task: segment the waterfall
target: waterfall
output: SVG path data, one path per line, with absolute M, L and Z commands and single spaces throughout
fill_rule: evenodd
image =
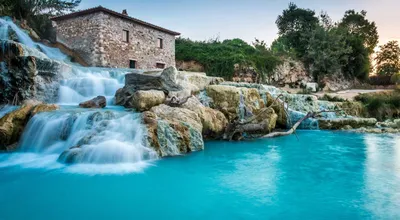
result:
M 19 106 L 7 105 L 2 105 L 4 106 L 0 106 L 0 118 L 1 118 L 5 115 L 19 108 L 17 107 Z
M 33 56 L 43 59 L 57 60 L 62 66 L 57 73 L 60 80 L 59 85 L 57 102 L 60 106 L 60 110 L 40 113 L 31 118 L 25 128 L 19 143 L 18 153 L 0 155 L 0 167 L 9 166 L 18 166 L 48 168 L 65 168 L 71 169 L 75 172 L 92 172 L 98 173 L 109 172 L 126 172 L 139 171 L 151 161 L 158 158 L 158 154 L 146 144 L 147 130 L 141 122 L 141 113 L 127 112 L 121 107 L 112 106 L 115 92 L 124 86 L 125 75 L 130 72 L 142 73 L 141 70 L 90 67 L 83 67 L 69 62 L 66 55 L 57 48 L 52 48 L 35 42 L 21 29 L 9 19 L 0 19 L 0 34 L 2 46 L 6 46 L 12 30 L 21 44 L 25 56 Z M 78 103 L 100 95 L 106 97 L 108 102 L 106 109 L 95 110 L 78 108 Z M 0 117 L 18 107 L 5 106 L 0 108 Z M 0 67 L 2 71 L 6 72 L 6 66 L 3 61 Z M 70 163 L 75 164 L 71 166 L 64 165 Z
M 24 45 L 28 48 L 39 50 L 45 54 L 47 58 L 53 59 L 61 61 L 69 61 L 68 56 L 64 54 L 57 48 L 52 48 L 44 45 L 40 43 L 34 42 L 30 37 L 24 30 L 20 28 L 13 22 L 11 18 L 7 17 L 2 17 L 4 18 L 0 18 L 0 40 L 10 40 L 10 29 L 14 32 L 19 42 Z M 42 56 L 35 54 L 25 54 L 25 56 L 31 55 L 34 56 L 43 58 L 42 57 Z M 26 51 L 25 48 L 24 47 L 24 51 Z M 30 50 L 28 49 L 27 49 L 28 52 Z
M 27 153 L 48 154 L 55 154 L 59 155 L 59 161 L 67 163 L 98 164 L 134 163 L 142 161 L 157 159 L 157 155 L 155 151 L 148 147 L 144 142 L 145 129 L 140 122 L 140 114 L 121 111 L 108 111 L 100 110 L 96 111 L 90 110 L 90 111 L 78 109 L 63 109 L 59 111 L 48 112 L 35 115 L 29 122 L 21 139 L 20 144 L 20 150 Z
M 132 72 L 132 70 L 126 69 L 120 69 L 100 68 L 92 67 L 88 68 L 86 67 L 72 66 L 72 76 L 67 79 L 61 81 L 60 86 L 59 94 L 59 98 L 58 102 L 61 104 L 77 104 L 95 97 L 99 95 L 107 97 L 107 104 L 113 104 L 114 95 L 118 89 L 124 87 L 124 77 L 127 73 Z

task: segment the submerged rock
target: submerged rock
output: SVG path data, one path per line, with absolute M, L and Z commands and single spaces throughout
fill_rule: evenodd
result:
M 355 129 L 363 127 L 372 127 L 376 125 L 377 121 L 375 118 L 337 118 L 335 119 L 322 119 L 318 120 L 320 129 L 333 130 L 338 130 L 345 127 L 349 126 L 354 129 Z
M 103 96 L 98 96 L 90 100 L 80 103 L 79 106 L 83 108 L 102 108 L 106 107 L 106 98 Z

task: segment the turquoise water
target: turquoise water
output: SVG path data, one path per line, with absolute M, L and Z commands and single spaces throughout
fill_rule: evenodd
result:
M 296 219 L 300 218 L 315 219 L 400 219 L 400 136 L 365 135 L 316 131 L 299 131 L 299 140 L 294 136 L 247 142 L 207 142 L 205 151 L 193 153 L 186 156 L 170 158 L 155 161 L 146 167 L 140 166 L 140 172 L 125 172 L 109 174 L 87 170 L 71 169 L 62 165 L 48 164 L 44 158 L 41 164 L 31 165 L 23 155 L 0 155 L 0 220 L 23 219 L 39 220 L 46 219 L 246 219 Z M 14 157 L 20 157 L 22 162 L 18 165 L 10 165 L 9 160 Z

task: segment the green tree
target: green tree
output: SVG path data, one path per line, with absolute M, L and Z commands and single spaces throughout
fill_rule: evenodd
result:
M 380 46 L 380 50 L 377 54 L 376 58 L 375 58 L 377 66 L 377 73 L 380 75 L 392 76 L 394 74 L 398 73 L 400 70 L 400 49 L 399 45 L 397 41 L 391 41 L 386 44 L 382 46 Z
M 330 75 L 331 74 L 340 73 L 342 68 L 346 63 L 348 54 L 351 53 L 351 49 L 347 46 L 343 35 L 341 35 L 340 30 L 335 27 L 329 28 L 331 26 L 324 26 L 328 28 L 321 26 L 317 26 L 317 28 L 311 32 L 306 34 L 306 36 L 309 40 L 308 49 L 304 57 L 305 63 L 306 64 L 316 80 L 319 80 L 320 76 Z
M 379 37 L 376 24 L 370 21 L 366 18 L 367 13 L 366 11 L 356 12 L 353 10 L 348 10 L 339 24 L 340 27 L 347 29 L 350 34 L 358 37 L 362 39 L 364 44 L 369 51 L 369 54 L 373 54 L 374 50 L 378 43 Z
M 277 26 L 279 31 L 279 35 L 284 37 L 287 42 L 289 47 L 294 49 L 299 57 L 301 57 L 306 53 L 308 44 L 308 39 L 304 38 L 305 34 L 310 32 L 314 30 L 318 25 L 319 21 L 317 17 L 315 16 L 315 12 L 309 9 L 298 8 L 296 4 L 290 3 L 288 8 L 283 11 L 282 15 L 279 15 L 276 21 Z

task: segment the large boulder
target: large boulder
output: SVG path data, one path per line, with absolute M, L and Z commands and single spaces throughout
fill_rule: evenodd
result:
M 354 129 L 365 127 L 374 127 L 378 121 L 374 118 L 337 118 L 335 119 L 320 119 L 318 120 L 319 126 L 320 129 L 333 130 L 338 130 L 349 126 Z
M 230 122 L 235 120 L 238 119 L 239 115 L 240 93 L 240 89 L 237 88 L 232 86 L 218 85 L 211 85 L 206 87 L 206 91 L 208 96 L 213 100 L 210 104 L 211 107 L 220 111 L 225 115 Z
M 148 131 L 147 133 L 146 140 L 150 147 L 154 148 L 160 157 L 174 156 L 204 149 L 204 143 L 202 137 L 201 132 L 191 126 L 190 124 L 175 118 L 173 120 L 165 119 L 160 119 L 155 112 L 147 111 L 142 113 L 143 115 L 143 122 L 146 126 Z
M 183 89 L 181 85 L 177 84 L 177 76 L 178 72 L 175 67 L 170 67 L 163 70 L 160 74 L 132 73 L 125 75 L 125 86 L 131 86 L 135 91 L 142 90 L 158 90 L 167 92 L 170 91 L 179 91 Z
M 150 109 L 150 111 L 156 114 L 160 119 L 167 120 L 174 122 L 184 122 L 188 124 L 196 130 L 200 132 L 201 133 L 203 128 L 200 117 L 195 112 L 188 109 L 175 107 L 171 107 L 167 105 L 163 104 L 161 104 Z
M 150 110 L 153 107 L 161 104 L 165 102 L 166 98 L 165 94 L 163 91 L 155 90 L 151 90 L 143 91 L 145 90 L 134 91 L 131 87 L 127 87 L 117 91 L 116 96 L 116 104 L 118 105 L 122 105 L 127 108 L 133 108 L 141 112 Z
M 9 148 L 11 146 L 17 147 L 15 145 L 19 140 L 21 136 L 26 125 L 31 117 L 40 112 L 51 111 L 58 109 L 58 105 L 51 105 L 41 104 L 37 105 L 27 104 L 20 108 L 7 114 L 0 119 L 0 150 L 14 150 Z
M 205 138 L 217 138 L 222 137 L 223 134 L 228 123 L 228 121 L 222 112 L 218 111 L 219 110 L 212 109 L 201 104 L 199 100 L 195 97 L 191 97 L 181 107 L 184 108 L 188 109 L 196 113 L 197 113 L 201 120 L 203 127 L 202 133 Z
M 90 100 L 80 103 L 79 102 L 79 107 L 84 108 L 102 108 L 106 107 L 106 98 L 103 96 L 98 96 Z

